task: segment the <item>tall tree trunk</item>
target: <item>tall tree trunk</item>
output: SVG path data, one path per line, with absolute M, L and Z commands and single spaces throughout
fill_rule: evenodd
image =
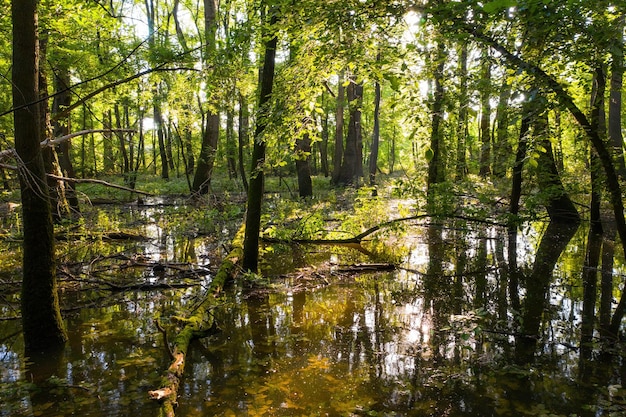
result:
M 507 74 L 505 71 L 500 89 L 499 101 L 497 106 L 495 119 L 497 124 L 496 134 L 494 140 L 494 151 L 493 172 L 494 176 L 501 178 L 505 177 L 507 168 L 510 162 L 509 155 L 511 155 L 511 147 L 509 144 L 508 132 L 509 118 L 509 101 L 511 93 L 511 86 L 507 79 Z
M 199 194 L 205 194 L 209 192 L 213 168 L 218 145 L 220 120 L 219 114 L 213 107 L 216 103 L 211 102 L 206 117 L 206 124 L 202 141 L 200 155 L 197 161 L 197 165 L 193 183 L 193 192 Z M 218 8 L 218 4 L 217 0 L 204 0 L 205 43 L 206 42 L 204 61 L 205 66 L 208 67 L 213 59 L 216 52 L 217 12 Z M 208 92 L 209 100 L 213 101 L 214 92 Z
M 588 359 L 591 355 L 594 327 L 596 319 L 596 308 L 598 276 L 598 267 L 600 259 L 603 240 L 602 239 L 603 232 L 601 219 L 602 179 L 600 162 L 595 151 L 590 149 L 591 194 L 590 211 L 590 225 L 588 236 L 587 250 L 583 272 L 583 307 L 581 325 L 581 357 Z M 606 79 L 602 65 L 598 64 L 595 69 L 591 97 L 591 109 L 590 122 L 592 126 L 600 132 L 606 131 L 605 102 L 604 98 L 606 87 Z
M 19 174 L 21 193 L 23 225 L 23 276 L 21 296 L 21 312 L 26 356 L 45 350 L 56 350 L 66 342 L 66 336 L 58 300 L 54 246 L 54 230 L 43 162 L 40 144 L 39 109 L 37 104 L 38 94 L 37 0 L 13 0 L 11 9 L 13 26 L 12 35 L 13 48 L 12 63 L 12 91 L 14 111 L 14 126 L 15 148 L 20 160 Z
M 157 135 L 159 154 L 161 162 L 161 179 L 169 179 L 169 164 L 165 140 L 165 132 L 164 123 L 161 111 L 160 104 L 156 98 L 153 105 L 153 114 L 156 131 Z
M 126 178 L 130 170 L 128 155 L 125 140 L 125 134 L 119 130 L 116 134 L 118 138 L 120 155 L 122 156 L 122 172 Z M 119 105 L 117 102 L 114 106 L 115 122 L 116 129 L 121 130 L 123 125 L 122 115 L 120 113 Z
M 468 118 L 469 98 L 467 89 L 468 75 L 467 65 L 468 57 L 468 49 L 467 44 L 465 41 L 461 47 L 459 62 L 459 101 L 458 118 L 456 132 L 457 139 L 456 162 L 456 167 L 455 176 L 457 180 L 462 180 L 466 177 L 467 171 L 466 150 L 466 146 L 468 135 Z
M 335 131 L 334 149 L 333 160 L 333 169 L 331 181 L 334 184 L 340 183 L 339 182 L 344 149 L 343 133 L 344 125 L 344 107 L 345 93 L 343 72 L 338 75 L 338 91 L 336 101 L 335 122 L 336 120 Z
M 328 115 L 326 112 L 322 117 L 322 124 L 321 141 L 319 144 L 320 160 L 321 170 L 324 177 L 328 177 L 330 173 L 328 163 L 328 152 L 329 130 Z
M 374 123 L 372 137 L 372 142 L 369 161 L 369 178 L 370 186 L 376 186 L 376 178 L 378 158 L 380 134 L 380 112 L 381 90 L 381 86 L 379 82 L 375 82 L 374 116 Z M 378 60 L 380 60 L 380 54 L 378 54 Z M 374 195 L 376 195 L 376 191 L 374 191 Z
M 69 71 L 63 67 L 57 69 L 54 79 L 55 90 L 56 94 L 53 101 L 53 113 L 59 113 L 64 108 L 70 105 L 71 101 L 69 86 Z M 71 157 L 71 140 L 66 140 L 57 145 L 60 166 L 65 176 L 71 178 L 75 178 L 76 176 Z M 70 207 L 75 212 L 79 211 L 79 204 L 74 184 L 70 182 L 65 185 L 65 194 Z M 69 114 L 65 121 L 54 120 L 54 136 L 57 137 L 69 134 L 70 130 L 70 119 Z
M 432 190 L 434 185 L 443 181 L 444 179 L 442 155 L 443 139 L 443 129 L 442 125 L 443 119 L 443 102 L 444 98 L 443 75 L 445 60 L 445 51 L 443 43 L 439 41 L 436 47 L 435 57 L 434 84 L 434 89 L 433 100 L 431 110 L 431 116 L 432 122 L 431 126 L 430 149 L 431 153 L 428 159 L 428 175 L 427 182 L 429 201 L 432 196 Z
M 245 160 L 244 156 L 249 140 L 249 112 L 247 100 L 244 95 L 240 93 L 239 96 L 239 112 L 238 135 L 238 164 L 243 186 L 245 191 L 248 192 L 248 184 L 245 169 Z
M 39 124 L 42 138 L 52 138 L 53 132 L 49 102 L 48 79 L 43 67 L 39 67 L 38 75 L 39 89 L 39 115 L 40 119 Z M 49 188 L 49 197 L 51 201 L 53 220 L 58 222 L 69 214 L 70 208 L 65 195 L 65 183 L 49 176 L 47 180 Z M 46 172 L 58 176 L 62 176 L 62 173 L 56 147 L 52 146 L 48 146 L 43 149 L 44 168 Z M 46 62 L 48 37 L 47 30 L 41 30 L 39 42 L 39 62 Z
M 234 110 L 230 107 L 227 112 L 226 135 L 226 150 L 229 179 L 237 179 L 237 170 L 236 157 L 237 147 L 235 143 L 234 120 Z
M 343 159 L 337 183 L 345 185 L 350 184 L 356 184 L 359 176 L 359 172 L 362 172 L 362 160 L 360 157 L 359 145 L 361 133 L 361 110 L 363 91 L 363 86 L 355 82 L 351 82 L 347 89 L 347 95 L 350 111 L 350 116 Z
M 490 103 L 491 89 L 491 65 L 489 49 L 485 48 L 483 50 L 482 62 L 481 89 L 481 109 L 480 128 L 481 148 L 479 174 L 483 177 L 488 177 L 491 173 L 491 107 Z
M 613 41 L 612 53 L 610 87 L 608 131 L 610 145 L 613 149 L 613 153 L 616 161 L 616 168 L 618 173 L 623 180 L 626 180 L 626 165 L 624 159 L 624 153 L 622 129 L 622 99 L 624 64 L 624 42 L 623 37 L 617 36 Z M 623 11 L 619 19 L 619 28 L 618 33 L 623 33 L 626 18 Z
M 265 38 L 265 51 L 260 80 L 259 113 L 257 117 L 252 158 L 252 166 L 249 184 L 242 266 L 244 270 L 248 270 L 254 272 L 258 271 L 259 238 L 262 202 L 264 187 L 264 176 L 266 143 L 262 136 L 268 124 L 270 101 L 273 88 L 277 39 L 274 26 L 277 22 L 277 10 L 270 10 L 270 26 L 271 34 Z
M 309 134 L 305 133 L 303 137 L 296 140 L 296 155 L 295 160 L 298 182 L 299 196 L 303 198 L 310 197 L 313 195 L 312 186 L 310 162 L 311 150 L 311 142 Z
M 509 290 L 509 296 L 511 300 L 511 305 L 516 311 L 520 311 L 519 284 L 521 274 L 517 266 L 517 237 L 519 222 L 518 216 L 522 189 L 522 176 L 524 163 L 527 154 L 530 128 L 534 111 L 533 113 L 535 91 L 531 91 L 529 95 L 530 100 L 524 103 L 522 110 L 522 117 L 517 148 L 513 170 L 509 212 L 511 216 L 507 225 L 508 239 Z
M 104 112 L 102 121 L 105 132 L 103 134 L 103 171 L 108 174 L 112 173 L 114 170 L 114 166 L 115 158 L 113 150 L 112 135 L 110 131 L 113 127 L 112 122 L 112 113 L 110 109 Z

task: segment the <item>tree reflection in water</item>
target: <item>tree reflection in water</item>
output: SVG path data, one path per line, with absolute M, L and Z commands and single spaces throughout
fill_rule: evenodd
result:
M 520 252 L 540 241 L 535 252 L 510 254 L 506 229 L 457 221 L 451 226 L 443 224 L 426 227 L 410 249 L 406 268 L 391 272 L 356 275 L 325 275 L 331 285 L 320 284 L 306 290 L 287 277 L 282 284 L 249 294 L 244 288 L 232 288 L 215 314 L 222 331 L 213 337 L 196 341 L 191 349 L 177 414 L 181 416 L 208 415 L 387 415 L 508 416 L 552 414 L 586 416 L 625 412 L 622 383 L 626 368 L 619 352 L 603 364 L 592 355 L 588 374 L 582 376 L 579 352 L 566 346 L 579 346 L 582 294 L 579 286 L 584 257 L 574 249 L 581 246 L 582 232 L 571 243 L 569 252 L 564 249 L 576 230 L 562 225 L 549 224 L 541 233 L 520 236 Z M 195 289 L 135 293 L 105 300 L 110 304 L 85 308 L 67 316 L 70 340 L 60 361 L 55 364 L 58 379 L 56 391 L 40 388 L 45 395 L 29 395 L 19 340 L 15 338 L 15 322 L 0 322 L 2 365 L 1 394 L 4 407 L 0 416 L 77 414 L 87 416 L 153 415 L 157 408 L 146 397 L 168 360 L 163 340 L 153 324 L 157 314 L 165 321 L 201 295 Z M 171 254 L 170 261 L 189 256 L 197 243 L 182 243 L 169 236 L 167 242 L 182 249 Z M 518 271 L 521 309 L 514 308 L 510 280 L 513 268 Z M 295 258 L 277 262 L 279 266 L 311 263 L 300 251 Z M 508 269 L 506 260 L 512 258 L 529 261 Z M 315 253 L 317 260 L 331 255 Z M 521 311 L 520 328 L 514 327 Z

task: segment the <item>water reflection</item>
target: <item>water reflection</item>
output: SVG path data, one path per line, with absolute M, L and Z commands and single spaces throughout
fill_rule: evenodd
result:
M 260 415 L 289 416 L 312 415 L 510 416 L 527 415 L 607 415 L 624 411 L 622 383 L 626 368 L 619 354 L 603 364 L 596 362 L 584 379 L 579 379 L 579 353 L 575 348 L 579 343 L 583 292 L 580 286 L 585 230 L 578 233 L 566 250 L 566 242 L 576 230 L 538 226 L 516 237 L 518 253 L 510 254 L 508 230 L 460 222 L 417 228 L 408 260 L 401 271 L 355 275 L 332 274 L 328 271 L 299 279 L 320 280 L 319 285 L 303 285 L 292 275 L 277 283 L 281 286 L 251 293 L 238 287 L 227 293 L 215 315 L 222 331 L 210 338 L 193 342 L 176 414 L 181 416 Z M 114 416 L 154 415 L 158 404 L 148 401 L 146 391 L 154 388 L 169 359 L 163 340 L 154 322 L 158 316 L 167 325 L 168 318 L 190 308 L 203 294 L 202 284 L 183 289 L 114 293 L 99 290 L 66 292 L 63 296 L 64 306 L 87 306 L 65 312 L 70 339 L 64 351 L 36 388 L 32 385 L 23 351 L 18 320 L 0 320 L 0 416 L 55 415 Z M 123 243 L 95 242 L 66 251 L 88 259 L 97 255 L 140 253 L 147 263 L 201 262 L 209 249 L 220 245 L 221 235 L 199 238 L 203 234 L 165 233 L 161 227 L 172 213 L 161 207 L 148 213 L 138 208 L 125 217 L 153 240 Z M 276 248 L 272 254 L 280 272 L 334 257 L 341 264 L 344 253 L 300 247 L 294 257 L 290 248 Z M 107 279 L 159 278 L 146 268 L 142 270 L 116 269 L 108 272 Z M 510 282 L 513 273 L 519 273 L 523 310 L 514 308 Z M 537 335 L 521 361 L 520 334 Z M 110 223 L 123 222 L 110 213 L 103 213 Z M 521 311 L 523 315 L 521 330 L 514 326 Z M 3 303 L 2 314 L 11 315 L 13 310 Z M 166 276 L 171 283 L 182 278 L 175 274 Z M 508 266 L 512 255 L 516 260 L 515 269 Z M 531 365 L 518 365 L 535 357 Z

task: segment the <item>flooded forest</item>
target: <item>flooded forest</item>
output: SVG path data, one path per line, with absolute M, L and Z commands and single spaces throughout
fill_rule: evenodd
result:
M 626 240 L 623 78 L 626 5 L 618 1 L 488 0 L 484 1 L 262 0 L 0 0 L 0 417 L 115 416 L 508 416 L 626 417 L 626 264 Z

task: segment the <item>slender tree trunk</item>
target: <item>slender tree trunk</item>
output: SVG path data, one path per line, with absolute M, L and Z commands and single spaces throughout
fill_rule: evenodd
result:
M 69 71 L 65 68 L 59 68 L 55 74 L 54 81 L 56 94 L 53 101 L 53 113 L 59 113 L 65 107 L 69 106 L 71 102 L 71 98 L 69 88 Z M 65 176 L 71 178 L 75 178 L 76 176 L 71 157 L 71 140 L 61 142 L 57 147 L 60 165 Z M 71 209 L 76 212 L 80 211 L 79 204 L 74 184 L 70 182 L 65 185 L 65 194 L 68 202 Z M 57 137 L 69 134 L 70 130 L 70 118 L 68 114 L 67 118 L 64 122 L 54 121 L 54 136 Z
M 226 135 L 226 150 L 229 179 L 237 179 L 237 170 L 236 157 L 237 147 L 235 143 L 234 120 L 234 110 L 230 108 L 227 112 Z
M 37 103 L 38 96 L 37 0 L 13 0 L 11 9 L 13 26 L 12 37 L 13 46 L 12 67 L 12 91 L 14 111 L 14 126 L 15 148 L 20 160 L 20 168 L 19 172 L 22 204 L 23 230 L 23 276 L 21 298 L 21 312 L 26 356 L 42 351 L 58 350 L 66 341 L 66 334 L 60 312 L 57 289 L 54 243 L 54 231 L 40 142 L 39 109 Z
M 165 140 L 165 132 L 164 123 L 161 111 L 160 105 L 155 98 L 155 101 L 153 107 L 153 113 L 158 143 L 159 154 L 161 162 L 161 179 L 169 179 L 169 164 Z
M 614 157 L 616 161 L 616 170 L 622 179 L 626 181 L 626 165 L 624 159 L 624 153 L 622 129 L 622 99 L 624 64 L 624 42 L 623 37 L 619 36 L 613 40 L 611 68 L 609 108 L 608 131 L 610 145 L 613 149 Z M 617 33 L 623 33 L 626 18 L 623 12 L 619 18 L 619 25 L 620 29 Z
M 512 151 L 509 141 L 508 135 L 509 115 L 509 101 L 511 93 L 511 86 L 507 79 L 507 74 L 505 71 L 500 89 L 500 94 L 495 117 L 497 126 L 494 144 L 494 151 L 493 172 L 494 176 L 501 178 L 505 177 L 507 168 L 510 163 L 509 155 L 511 155 Z
M 112 113 L 109 108 L 103 115 L 103 128 L 105 131 L 103 134 L 103 168 L 104 172 L 108 174 L 114 172 L 114 164 L 115 158 L 113 150 L 112 133 L 108 130 L 112 129 Z
M 431 110 L 432 125 L 431 126 L 430 149 L 431 153 L 428 159 L 428 175 L 427 182 L 429 201 L 432 196 L 432 190 L 434 185 L 443 181 L 444 179 L 442 155 L 443 139 L 443 129 L 442 125 L 443 119 L 443 102 L 444 98 L 443 75 L 445 60 L 445 51 L 443 43 L 439 41 L 436 46 L 434 80 L 434 92 Z
M 122 172 L 126 178 L 130 170 L 130 168 L 127 150 L 125 142 L 125 137 L 123 132 L 116 132 L 119 142 L 119 150 L 122 157 Z M 123 121 L 120 112 L 119 107 L 119 103 L 114 105 L 115 123 L 117 129 L 122 129 L 122 125 Z
M 457 180 L 462 180 L 466 177 L 467 171 L 466 150 L 466 146 L 468 135 L 468 118 L 469 98 L 467 88 L 468 72 L 467 68 L 468 54 L 468 50 L 467 43 L 463 43 L 461 47 L 459 62 L 459 102 L 458 119 L 456 131 L 457 141 L 456 169 L 455 176 Z
M 336 101 L 336 106 L 335 119 L 336 123 L 335 130 L 335 141 L 333 159 L 333 169 L 331 181 L 334 184 L 338 184 L 340 176 L 343 157 L 344 147 L 343 141 L 344 111 L 345 89 L 343 83 L 344 74 L 340 72 L 338 79 L 338 91 Z
M 319 145 L 320 159 L 321 170 L 324 177 L 328 177 L 330 173 L 328 163 L 328 151 L 329 131 L 328 114 L 324 114 L 322 120 L 322 139 Z
M 358 183 L 359 172 L 362 172 L 362 160 L 360 157 L 359 145 L 361 133 L 361 108 L 363 92 L 363 86 L 355 82 L 351 82 L 347 89 L 347 93 L 350 110 L 350 117 L 345 147 L 343 154 L 343 160 L 341 164 L 340 174 L 336 183 L 345 185 Z
M 38 72 L 39 90 L 39 112 L 40 120 L 39 124 L 42 138 L 52 138 L 54 132 L 51 123 L 51 113 L 49 104 L 48 79 L 43 67 L 40 67 Z M 51 201 L 53 220 L 58 222 L 69 214 L 70 208 L 65 195 L 65 183 L 51 177 L 47 177 L 47 181 L 49 188 L 49 197 Z M 43 148 L 44 167 L 47 173 L 53 174 L 57 176 L 62 176 L 62 173 L 56 147 L 51 146 Z M 41 30 L 39 42 L 39 62 L 46 62 L 48 37 L 47 30 Z
M 522 188 L 522 177 L 524 162 L 527 155 L 530 127 L 533 115 L 533 103 L 532 98 L 528 102 L 524 103 L 522 110 L 522 118 L 515 160 L 513 167 L 512 182 L 509 212 L 511 216 L 507 226 L 508 230 L 508 254 L 509 276 L 509 295 L 513 309 L 520 311 L 519 283 L 521 274 L 517 266 L 517 235 L 519 223 L 518 217 Z M 528 97 L 533 97 L 536 92 L 531 91 Z
M 244 154 L 249 142 L 249 112 L 247 99 L 240 92 L 239 97 L 239 112 L 238 135 L 238 164 L 243 186 L 245 191 L 248 192 L 248 184 L 245 169 L 245 161 Z
M 202 141 L 200 155 L 197 161 L 197 165 L 193 183 L 193 192 L 199 194 L 206 194 L 209 192 L 212 173 L 216 155 L 219 136 L 220 117 L 216 110 L 210 107 L 206 116 L 206 124 Z M 217 49 L 216 44 L 217 18 L 218 0 L 204 0 L 205 43 L 206 42 L 204 62 L 207 67 L 213 59 Z M 211 90 L 208 94 L 210 102 L 214 94 Z M 214 105 L 217 103 L 210 103 Z
M 372 137 L 372 142 L 369 161 L 369 178 L 370 186 L 376 186 L 376 175 L 379 149 L 380 131 L 380 114 L 381 88 L 380 83 L 376 81 L 375 86 L 374 113 L 374 123 Z M 380 53 L 378 56 L 378 60 L 380 60 Z M 374 195 L 376 195 L 376 191 L 374 189 Z
M 479 174 L 483 177 L 488 177 L 491 173 L 491 113 L 490 97 L 491 95 L 491 64 L 489 51 L 486 47 L 483 51 L 482 62 L 481 89 L 481 107 L 480 130 L 481 145 L 480 162 Z
M 299 196 L 304 198 L 313 196 L 312 185 L 310 163 L 309 164 L 311 153 L 311 142 L 309 134 L 307 133 L 296 141 L 296 156 L 295 160 L 298 182 Z
M 243 269 L 254 272 L 258 271 L 259 238 L 262 202 L 264 187 L 264 171 L 266 144 L 262 135 L 268 123 L 270 102 L 273 88 L 277 39 L 274 26 L 277 20 L 276 10 L 271 10 L 270 35 L 266 37 L 264 60 L 260 80 L 259 115 L 256 122 L 255 136 L 252 158 L 252 165 L 248 195 L 243 257 L 242 264 Z

